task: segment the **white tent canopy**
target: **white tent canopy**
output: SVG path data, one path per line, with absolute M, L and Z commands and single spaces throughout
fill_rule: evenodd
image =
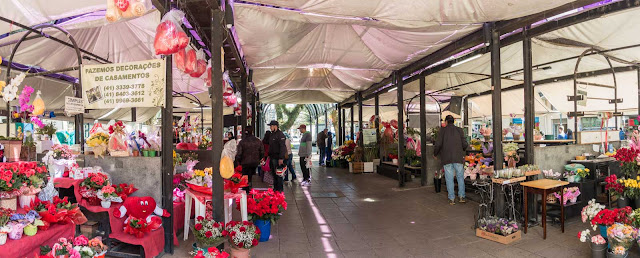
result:
M 567 0 L 515 1 L 469 1 L 459 2 L 422 0 L 405 2 L 372 0 L 341 1 L 337 0 L 298 0 L 292 1 L 261 0 L 252 2 L 235 2 L 235 24 L 243 51 L 249 65 L 254 71 L 253 79 L 257 89 L 261 91 L 261 101 L 268 103 L 321 103 L 342 101 L 352 95 L 389 76 L 392 72 L 413 62 L 476 30 L 481 29 L 482 22 L 502 20 L 521 17 L 557 7 L 571 1 Z

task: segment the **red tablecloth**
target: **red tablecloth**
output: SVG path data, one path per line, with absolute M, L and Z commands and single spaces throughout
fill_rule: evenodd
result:
M 54 182 L 54 187 L 59 188 L 71 188 L 69 187 L 74 186 L 76 187 L 80 184 L 82 180 L 78 179 L 66 178 L 55 178 L 53 182 Z
M 162 227 L 145 235 L 143 238 L 138 238 L 130 234 L 124 232 L 123 227 L 124 222 L 128 216 L 124 216 L 123 218 L 117 218 L 110 213 L 110 221 L 112 233 L 108 236 L 110 237 L 132 245 L 139 245 L 143 247 L 145 252 L 145 257 L 154 257 L 160 254 L 164 249 L 164 228 Z
M 75 224 L 70 223 L 68 224 L 52 224 L 48 230 L 41 231 L 39 230 L 35 236 L 29 236 L 23 235 L 22 239 L 16 240 L 8 239 L 5 245 L 0 245 L 0 257 L 12 257 L 19 258 L 26 257 L 31 258 L 40 253 L 40 246 L 45 245 L 52 246 L 58 239 L 63 237 L 66 238 L 74 237 L 75 233 Z
M 173 227 L 174 231 L 173 233 L 174 241 L 174 245 L 179 247 L 179 243 L 177 237 L 177 232 L 179 232 L 179 230 L 184 228 L 185 203 L 183 202 L 174 202 L 173 205 Z

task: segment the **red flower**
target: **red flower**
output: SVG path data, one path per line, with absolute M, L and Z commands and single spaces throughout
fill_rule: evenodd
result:
M 244 247 L 244 243 L 242 242 L 241 241 L 238 245 L 239 248 L 243 248 Z
M 223 230 L 222 232 L 222 236 L 226 236 L 225 237 L 229 234 L 227 230 Z
M 198 215 L 197 220 L 200 221 L 204 220 L 204 217 L 203 216 L 199 216 Z
M 258 244 L 258 240 L 257 239 L 253 239 L 252 242 L 252 246 L 257 246 Z
M 196 255 L 195 254 L 194 258 L 205 258 L 204 254 L 203 256 L 203 251 L 198 251 Z
M 207 231 L 206 233 L 205 231 L 205 236 L 208 238 L 212 237 L 212 232 L 211 231 Z
M 198 223 L 196 224 L 195 225 L 195 229 L 197 230 L 201 230 L 203 226 L 201 225 L 203 224 Z
M 245 227 L 241 227 L 239 228 L 240 232 L 245 232 L 246 230 L 246 228 Z
M 214 228 L 216 228 L 220 227 L 220 224 L 217 222 L 216 221 L 213 225 Z

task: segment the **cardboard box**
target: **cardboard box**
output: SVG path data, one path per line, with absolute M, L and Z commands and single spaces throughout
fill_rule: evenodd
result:
M 90 239 L 92 238 L 96 235 L 98 227 L 98 222 L 92 221 L 87 221 L 87 222 L 81 225 L 80 226 L 80 234 L 85 236 Z
M 476 231 L 476 236 L 496 242 L 507 245 L 520 240 L 521 238 L 521 231 L 518 231 L 514 233 L 507 236 L 504 236 L 488 232 L 477 228 Z
M 364 172 L 364 162 L 351 162 L 350 165 L 350 172 L 354 174 L 359 174 Z

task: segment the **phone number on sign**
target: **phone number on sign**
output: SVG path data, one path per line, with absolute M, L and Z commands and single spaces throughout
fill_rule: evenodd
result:
M 136 98 L 130 98 L 112 99 L 108 99 L 104 100 L 104 103 L 107 104 L 114 104 L 133 103 L 139 103 L 144 102 L 144 97 L 140 97 Z

